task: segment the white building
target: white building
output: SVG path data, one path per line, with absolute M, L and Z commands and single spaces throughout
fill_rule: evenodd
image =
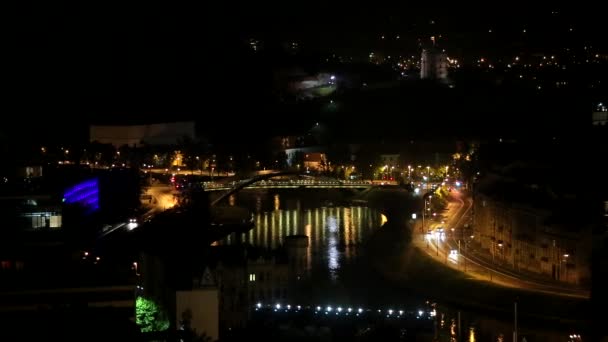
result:
M 443 52 L 439 51 L 433 47 L 429 49 L 423 49 L 421 56 L 421 73 L 420 75 L 421 79 L 447 80 L 448 72 L 448 62 L 447 55 Z
M 608 107 L 602 103 L 599 103 L 594 109 L 592 116 L 592 124 L 598 126 L 606 126 L 608 123 Z
M 178 122 L 142 125 L 94 125 L 90 126 L 90 141 L 106 144 L 113 144 L 116 148 L 124 145 L 135 146 L 140 146 L 144 144 L 157 145 L 173 145 L 178 143 L 180 139 L 185 137 L 195 140 L 195 122 L 185 121 L 187 122 Z

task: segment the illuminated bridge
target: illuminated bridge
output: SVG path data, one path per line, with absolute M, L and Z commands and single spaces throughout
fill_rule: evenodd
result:
M 248 179 L 223 183 L 224 184 L 208 182 L 202 183 L 206 191 L 224 190 L 228 190 L 212 202 L 210 206 L 214 206 L 231 195 L 245 188 L 261 189 L 278 188 L 340 188 L 363 189 L 371 188 L 373 184 L 363 181 L 343 181 L 331 179 L 315 179 L 309 175 L 302 175 L 297 172 L 289 171 L 284 171 L 280 172 L 274 172 L 258 175 Z M 297 177 L 294 179 L 283 179 L 287 177 Z M 277 178 L 282 177 L 278 180 L 272 180 L 272 178 Z
M 310 179 L 290 180 L 272 180 L 262 180 L 242 187 L 247 189 L 292 188 L 355 188 L 364 189 L 372 187 L 372 183 L 365 181 L 349 181 L 327 180 L 314 180 Z M 204 187 L 206 191 L 214 191 L 227 190 L 231 189 L 245 181 L 225 183 L 207 182 L 203 183 Z

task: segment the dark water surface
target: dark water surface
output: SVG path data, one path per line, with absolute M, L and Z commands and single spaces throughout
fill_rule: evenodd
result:
M 416 253 L 410 243 L 411 235 L 408 226 L 402 222 L 386 222 L 387 218 L 377 210 L 364 206 L 349 206 L 343 194 L 319 193 L 304 191 L 246 191 L 230 198 L 227 204 L 246 207 L 253 211 L 255 228 L 244 234 L 233 234 L 220 243 L 232 245 L 244 243 L 273 250 L 281 246 L 286 236 L 298 234 L 309 236 L 310 244 L 306 251 L 308 276 L 290 291 L 297 302 L 306 305 L 336 305 L 382 309 L 419 309 L 439 291 L 450 295 L 450 284 L 443 284 L 442 271 L 437 271 L 430 262 Z M 495 315 L 475 310 L 463 310 L 453 305 L 439 303 L 442 328 L 448 336 L 460 310 L 463 338 L 490 338 L 494 341 L 501 332 L 509 342 L 512 326 L 511 314 L 507 313 Z M 527 326 L 524 321 L 521 326 L 529 341 L 546 341 L 563 340 L 565 327 L 561 324 L 553 329 L 552 324 Z M 414 211 L 414 208 L 404 208 L 404 212 Z M 416 286 L 408 286 L 410 282 Z

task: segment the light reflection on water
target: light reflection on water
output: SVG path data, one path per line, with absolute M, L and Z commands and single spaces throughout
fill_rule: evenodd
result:
M 339 266 L 338 238 L 337 239 L 338 223 L 335 217 L 329 216 L 327 219 L 327 223 L 326 225 L 328 229 L 329 235 L 327 246 L 327 251 L 328 267 L 331 279 L 336 281 L 337 277 L 337 273 Z
M 474 327 L 470 327 L 469 329 L 469 333 L 468 342 L 476 342 L 476 338 L 475 329 Z
M 348 264 L 359 273 L 359 265 L 355 261 L 361 256 L 362 244 L 388 219 L 376 211 L 366 207 L 351 206 L 333 207 L 306 207 L 301 200 L 286 200 L 277 194 L 266 197 L 256 195 L 249 204 L 241 203 L 242 198 L 236 197 L 236 205 L 246 206 L 255 211 L 254 217 L 255 227 L 246 233 L 231 235 L 219 244 L 230 244 L 245 243 L 264 248 L 275 249 L 281 246 L 286 236 L 300 234 L 308 236 L 310 242 L 306 251 L 305 266 L 307 270 L 317 274 L 312 276 L 314 285 L 322 289 L 307 297 L 313 304 L 331 298 L 339 302 L 340 298 L 332 298 L 349 291 L 344 289 L 352 289 L 353 279 L 343 276 Z M 483 340 L 488 333 L 495 337 L 498 331 L 504 331 L 505 325 L 490 319 L 486 326 L 474 327 L 463 324 L 462 339 L 472 342 Z M 454 339 L 456 335 L 455 313 L 437 312 L 437 326 L 447 339 Z M 327 280 L 338 291 L 326 291 L 332 287 L 319 284 L 319 280 Z M 476 324 L 484 323 L 482 316 L 472 316 L 466 321 L 471 322 L 475 318 Z M 367 275 L 363 270 L 354 280 L 361 283 Z M 360 297 L 354 301 L 360 303 Z
M 308 236 L 310 242 L 307 251 L 307 270 L 320 271 L 329 275 L 329 279 L 333 282 L 338 280 L 340 271 L 344 264 L 352 261 L 357 255 L 357 247 L 369 237 L 374 230 L 381 226 L 381 215 L 376 211 L 366 207 L 326 207 L 303 209 L 299 200 L 293 201 L 282 201 L 279 195 L 275 194 L 272 198 L 270 211 L 259 212 L 254 215 L 255 228 L 243 234 L 233 234 L 222 242 L 226 244 L 247 243 L 253 246 L 271 249 L 275 249 L 281 246 L 286 236 L 300 234 Z M 256 197 L 256 208 L 259 201 Z

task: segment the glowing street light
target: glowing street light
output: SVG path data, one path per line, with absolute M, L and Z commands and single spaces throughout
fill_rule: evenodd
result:
M 140 276 L 140 273 L 138 271 L 138 264 L 137 262 L 133 262 L 133 266 L 135 271 L 136 276 Z

